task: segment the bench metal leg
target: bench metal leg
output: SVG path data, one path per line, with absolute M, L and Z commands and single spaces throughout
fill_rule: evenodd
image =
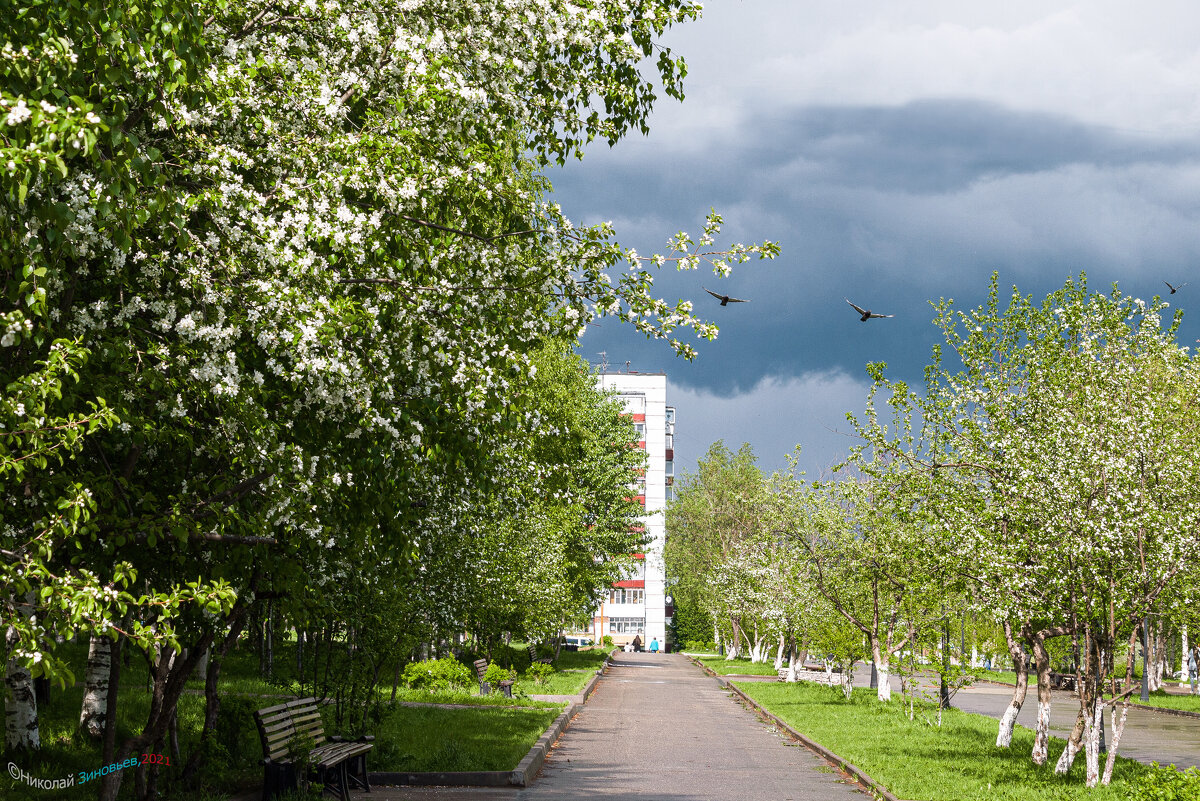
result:
M 347 774 L 348 780 L 368 793 L 372 792 L 371 791 L 366 765 L 366 754 L 364 753 L 352 759 L 353 770 L 348 769 Z

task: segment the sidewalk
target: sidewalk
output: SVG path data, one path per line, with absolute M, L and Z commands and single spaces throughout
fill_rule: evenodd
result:
M 392 801 L 396 799 L 503 799 L 515 801 L 538 801 L 542 799 L 617 798 L 637 797 L 643 801 L 727 801 L 735 798 L 750 801 L 864 801 L 868 796 L 841 781 L 829 766 L 802 747 L 798 747 L 734 702 L 713 678 L 705 676 L 681 654 L 620 654 L 552 751 L 540 776 L 528 789 L 412 788 L 374 788 L 371 794 L 354 794 L 355 801 Z

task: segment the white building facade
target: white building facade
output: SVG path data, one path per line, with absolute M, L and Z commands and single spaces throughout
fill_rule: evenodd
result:
M 626 644 L 638 634 L 646 647 L 656 640 L 660 650 L 665 650 L 669 608 L 666 602 L 663 551 L 665 540 L 664 510 L 673 490 L 674 408 L 666 405 L 667 382 L 665 373 L 603 372 L 596 377 L 600 389 L 615 391 L 640 434 L 639 445 L 648 454 L 645 475 L 631 477 L 631 493 L 643 503 L 644 511 L 639 522 L 649 536 L 645 553 L 635 555 L 635 567 L 621 580 L 616 582 L 593 615 L 592 635 L 598 643 L 603 636 L 611 636 L 616 644 Z

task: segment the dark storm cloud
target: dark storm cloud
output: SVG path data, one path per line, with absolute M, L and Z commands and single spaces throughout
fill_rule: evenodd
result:
M 935 338 L 928 301 L 945 295 L 971 307 L 984 301 L 990 272 L 1036 295 L 1058 288 L 1066 277 L 1086 268 L 1098 288 L 1119 279 L 1124 290 L 1147 297 L 1163 289 L 1160 279 L 1189 280 L 1200 260 L 1200 143 L 1083 124 L 1066 116 L 1016 110 L 968 100 L 927 100 L 896 107 L 810 106 L 755 116 L 705 141 L 632 143 L 628 150 L 600 151 L 551 177 L 565 212 L 587 222 L 614 219 L 623 241 L 650 253 L 678 228 L 693 230 L 711 205 L 725 214 L 727 241 L 779 240 L 784 252 L 777 262 L 740 266 L 719 291 L 753 299 L 742 307 L 711 308 L 700 287 L 719 288 L 711 273 L 659 273 L 655 284 L 665 298 L 688 297 L 723 329 L 716 343 L 702 343 L 698 362 L 684 367 L 659 343 L 650 343 L 611 320 L 588 332 L 579 350 L 591 360 L 602 349 L 614 365 L 630 359 L 635 369 L 667 369 L 676 383 L 724 395 L 750 389 L 768 375 L 785 379 L 830 369 L 859 377 L 867 361 L 887 361 L 898 374 L 916 381 Z M 897 318 L 860 323 L 841 297 Z

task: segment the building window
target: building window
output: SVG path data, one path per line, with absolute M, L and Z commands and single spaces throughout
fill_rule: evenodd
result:
M 675 424 L 675 415 L 676 411 L 675 407 L 668 406 L 665 411 L 667 424 Z
M 665 460 L 665 476 L 674 476 L 673 465 L 673 460 Z
M 673 434 L 665 434 L 665 449 L 673 449 Z
M 634 634 L 644 632 L 645 626 L 645 617 L 612 617 L 608 619 L 609 623 L 608 633 L 613 634 Z
M 674 495 L 673 485 L 669 485 L 665 487 L 665 499 L 667 503 L 673 501 Z
M 638 435 L 638 439 L 641 440 L 645 438 L 646 424 L 641 422 L 633 424 Z
M 608 600 L 609 604 L 640 604 L 645 602 L 644 589 L 638 588 L 610 588 Z

